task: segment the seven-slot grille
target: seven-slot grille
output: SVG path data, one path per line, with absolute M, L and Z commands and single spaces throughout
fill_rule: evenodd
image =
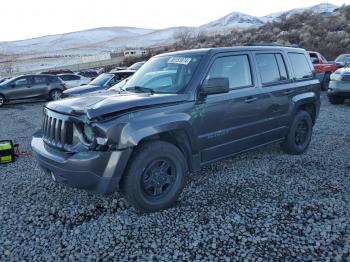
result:
M 73 123 L 67 120 L 67 118 L 63 115 L 58 114 L 45 110 L 43 124 L 42 129 L 43 135 L 43 139 L 46 143 L 56 147 L 63 148 L 67 145 L 71 145 L 73 141 Z
M 350 81 L 350 74 L 344 74 L 342 78 L 343 81 Z

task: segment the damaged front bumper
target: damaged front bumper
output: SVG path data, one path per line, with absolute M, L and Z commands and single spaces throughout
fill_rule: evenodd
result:
M 42 168 L 47 174 L 53 175 L 57 181 L 72 187 L 90 190 L 102 194 L 111 194 L 117 190 L 119 190 L 119 183 L 123 174 L 132 151 L 132 149 L 128 149 L 117 151 L 84 151 L 76 153 L 69 153 L 57 150 L 45 144 L 43 140 L 41 131 L 37 131 L 33 136 L 31 144 L 34 155 Z

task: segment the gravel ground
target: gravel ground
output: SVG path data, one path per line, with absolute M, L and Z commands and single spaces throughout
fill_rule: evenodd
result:
M 22 156 L 16 163 L 0 167 L 0 261 L 35 260 L 39 261 L 66 260 L 154 260 L 241 260 L 245 259 L 261 261 L 272 260 L 321 261 L 325 260 L 350 261 L 350 119 L 350 103 L 339 106 L 331 106 L 323 96 L 321 113 L 314 130 L 313 140 L 307 153 L 300 156 L 290 156 L 283 153 L 276 145 L 213 164 L 192 175 L 180 199 L 173 208 L 153 214 L 141 215 L 128 205 L 119 193 L 106 197 L 71 188 L 55 183 L 41 171 L 33 158 Z M 42 103 L 28 103 L 23 105 L 11 105 L 0 109 L 0 139 L 12 138 L 25 148 L 33 132 L 40 127 Z

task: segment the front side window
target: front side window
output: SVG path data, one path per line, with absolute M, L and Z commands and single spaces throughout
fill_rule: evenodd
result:
M 30 83 L 29 79 L 26 77 L 22 77 L 20 78 L 19 78 L 14 81 L 14 85 L 17 86 L 29 85 Z
M 227 78 L 229 81 L 229 88 L 234 89 L 251 86 L 252 84 L 252 79 L 250 66 L 249 62 L 248 55 L 235 55 L 233 56 L 221 57 L 216 59 L 212 65 L 206 77 L 206 81 L 213 78 Z
M 304 54 L 300 53 L 288 53 L 289 58 L 295 75 L 295 78 L 299 80 L 312 78 L 313 76 L 313 74 L 308 62 L 308 61 Z
M 201 55 L 183 54 L 184 55 L 164 56 L 156 57 L 151 59 L 141 67 L 125 85 L 123 89 L 133 92 L 146 92 L 146 87 L 148 92 L 161 93 L 182 93 L 185 89 L 192 78 L 197 68 L 202 56 Z M 163 77 L 171 77 L 172 81 L 155 81 Z
M 261 79 L 263 84 L 271 84 L 280 82 L 288 79 L 286 68 L 282 57 L 281 54 L 257 54 L 256 57 L 258 69 L 260 73 Z

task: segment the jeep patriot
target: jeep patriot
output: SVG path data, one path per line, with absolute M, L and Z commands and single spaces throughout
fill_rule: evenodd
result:
M 309 56 L 305 50 L 297 48 L 278 46 L 245 46 L 241 47 L 202 49 L 163 54 L 153 57 L 121 88 L 114 88 L 102 93 L 65 99 L 48 103 L 44 108 L 44 118 L 41 130 L 33 134 L 32 145 L 35 156 L 43 170 L 55 180 L 73 187 L 86 189 L 105 194 L 110 194 L 117 190 L 122 191 L 128 201 L 140 211 L 149 212 L 168 208 L 176 201 L 184 186 L 188 173 L 198 170 L 204 165 L 273 143 L 279 143 L 284 151 L 289 154 L 301 154 L 307 150 L 311 139 L 313 127 L 318 116 L 320 105 L 320 83 L 316 78 Z

